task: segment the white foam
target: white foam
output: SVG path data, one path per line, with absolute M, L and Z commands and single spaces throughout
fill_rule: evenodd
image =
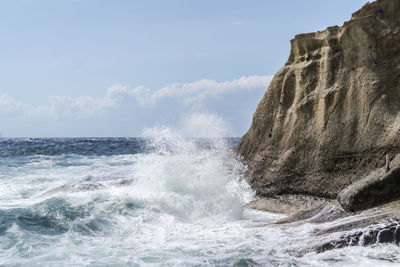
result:
M 197 219 L 209 216 L 214 216 L 241 219 L 244 203 L 250 200 L 253 194 L 243 176 L 243 166 L 233 157 L 232 153 L 225 140 L 226 131 L 219 125 L 220 121 L 214 116 L 207 116 L 203 114 L 196 114 L 185 119 L 185 126 L 182 130 L 170 129 L 162 126 L 144 130 L 144 136 L 149 138 L 149 145 L 155 151 L 150 154 L 141 155 L 134 166 L 132 172 L 135 182 L 129 189 L 132 197 L 147 201 L 153 205 L 156 205 L 164 212 L 173 214 L 182 219 Z M 187 133 L 212 134 L 207 140 L 211 144 L 211 149 L 205 149 L 194 140 L 182 135 Z M 210 121 L 206 122 L 209 117 Z M 198 130 L 203 127 L 202 131 Z

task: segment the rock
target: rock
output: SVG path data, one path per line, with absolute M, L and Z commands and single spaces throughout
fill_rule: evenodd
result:
M 366 230 L 362 231 L 358 231 L 350 233 L 341 234 L 338 239 L 332 240 L 328 242 L 318 245 L 312 249 L 306 249 L 306 251 L 312 250 L 318 252 L 322 252 L 336 248 L 340 248 L 348 246 L 354 246 L 361 245 L 363 246 L 372 245 L 376 243 L 391 243 L 395 242 L 397 245 L 400 241 L 399 237 L 393 231 L 389 230 L 391 220 L 382 222 L 380 225 L 372 225 Z M 397 227 L 399 227 L 399 223 L 397 219 L 393 219 L 396 223 Z
M 45 196 L 58 193 L 60 192 L 69 193 L 87 192 L 101 190 L 105 189 L 109 186 L 128 186 L 132 184 L 133 183 L 133 179 L 121 179 L 119 180 L 114 180 L 107 182 L 109 183 L 103 182 L 95 182 L 71 183 L 62 185 L 54 188 L 43 193 L 42 196 Z
M 400 167 L 393 168 L 386 174 L 383 169 L 373 172 L 363 179 L 357 181 L 347 187 L 338 194 L 338 201 L 345 210 L 353 212 L 377 206 L 400 198 Z
M 325 204 L 331 200 L 315 197 L 303 195 L 281 195 L 277 196 L 268 198 L 259 198 L 254 200 L 247 205 L 248 208 L 272 212 L 277 213 L 281 213 L 291 215 L 298 213 L 300 211 L 306 211 L 311 210 L 324 204 Z
M 400 240 L 400 227 L 397 227 L 395 231 L 395 238 L 396 244 L 399 244 Z
M 105 188 L 105 186 L 100 183 L 78 183 L 74 184 L 67 184 L 56 187 L 50 190 L 45 192 L 43 195 L 48 195 L 57 193 L 62 192 L 74 193 L 81 192 L 93 191 L 100 190 Z
M 374 232 L 370 230 L 371 231 L 369 231 L 365 233 L 361 236 L 361 240 L 360 245 L 366 246 L 369 245 L 374 244 L 376 241 L 374 234 Z
M 277 72 L 254 114 L 251 127 L 237 145 L 236 150 L 247 164 L 250 171 L 249 181 L 259 197 L 268 197 L 286 194 L 300 194 L 334 199 L 344 189 L 353 183 L 366 177 L 376 170 L 382 168 L 385 174 L 386 155 L 394 156 L 400 153 L 400 15 L 400 0 L 379 0 L 368 4 L 353 14 L 352 19 L 341 26 L 328 27 L 325 31 L 297 35 L 291 42 L 290 56 L 285 65 Z M 397 185 L 396 178 L 388 175 L 397 175 L 392 161 L 387 176 L 382 175 L 386 181 L 381 183 L 377 181 L 370 185 L 361 186 L 362 192 L 352 193 L 348 200 L 341 199 L 346 210 L 368 208 L 400 197 L 393 188 L 387 187 Z M 382 186 L 385 193 L 380 193 L 373 188 L 378 185 Z M 373 201 L 368 198 L 369 194 L 373 194 Z
M 332 221 L 346 216 L 346 211 L 345 213 L 336 202 L 326 202 L 313 208 L 299 211 L 283 219 L 278 221 L 277 224 L 289 223 L 293 222 L 302 221 L 313 223 L 320 223 Z
M 134 180 L 132 179 L 120 179 L 122 180 L 113 181 L 112 183 L 113 185 L 122 186 L 127 186 L 132 184 Z
M 380 231 L 377 236 L 377 242 L 380 243 L 389 243 L 394 241 L 394 236 L 393 232 L 388 229 L 383 229 L 385 230 Z

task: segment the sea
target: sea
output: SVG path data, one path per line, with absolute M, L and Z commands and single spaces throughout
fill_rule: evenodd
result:
M 285 215 L 252 210 L 245 207 L 256 196 L 246 181 L 246 168 L 232 149 L 240 138 L 190 138 L 182 136 L 174 136 L 155 130 L 151 137 L 130 138 L 0 138 L 0 266 L 398 266 L 400 262 L 400 248 L 392 243 L 366 247 L 349 247 L 320 253 L 310 252 L 300 255 L 299 251 L 321 241 L 321 237 L 313 235 L 315 229 L 322 226 L 304 223 L 284 225 L 274 224 Z

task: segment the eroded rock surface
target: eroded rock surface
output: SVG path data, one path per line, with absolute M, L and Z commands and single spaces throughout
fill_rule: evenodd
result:
M 383 243 L 387 243 L 400 244 L 400 221 L 396 218 L 400 218 L 400 200 L 377 207 L 359 212 L 349 214 L 342 210 L 339 204 L 334 201 L 307 211 L 303 211 L 274 223 L 286 227 L 297 227 L 301 225 L 306 226 L 302 229 L 308 229 L 312 224 L 312 229 L 306 236 L 304 240 L 305 247 L 290 252 L 297 256 L 302 256 L 310 252 L 324 252 L 328 250 L 352 246 L 368 246 Z
M 340 248 L 348 246 L 366 246 L 375 244 L 380 243 L 394 243 L 398 245 L 400 242 L 400 223 L 397 218 L 393 218 L 376 225 L 371 226 L 367 229 L 362 231 L 356 231 L 341 235 L 337 240 L 333 240 L 315 248 L 315 252 L 322 252 L 336 248 Z
M 367 4 L 361 9 L 353 14 L 351 19 L 342 26 L 329 27 L 325 31 L 298 35 L 291 41 L 291 52 L 288 60 L 275 76 L 254 115 L 251 127 L 241 140 L 236 149 L 248 164 L 251 174 L 250 183 L 259 196 L 273 196 L 285 194 L 301 194 L 329 198 L 336 198 L 338 194 L 349 185 L 366 177 L 375 170 L 384 167 L 386 155 L 393 157 L 400 152 L 400 0 L 380 0 Z

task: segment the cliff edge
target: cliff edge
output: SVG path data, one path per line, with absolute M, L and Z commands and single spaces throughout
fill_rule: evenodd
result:
M 250 184 L 255 189 L 258 196 L 273 196 L 289 194 L 297 194 L 336 199 L 340 192 L 385 167 L 387 159 L 392 160 L 400 151 L 400 0 L 378 0 L 366 4 L 341 26 L 330 27 L 323 31 L 297 35 L 291 42 L 290 56 L 286 63 L 275 75 L 254 114 L 251 127 L 235 148 L 248 165 L 250 172 Z M 399 187 L 390 190 L 400 191 Z

